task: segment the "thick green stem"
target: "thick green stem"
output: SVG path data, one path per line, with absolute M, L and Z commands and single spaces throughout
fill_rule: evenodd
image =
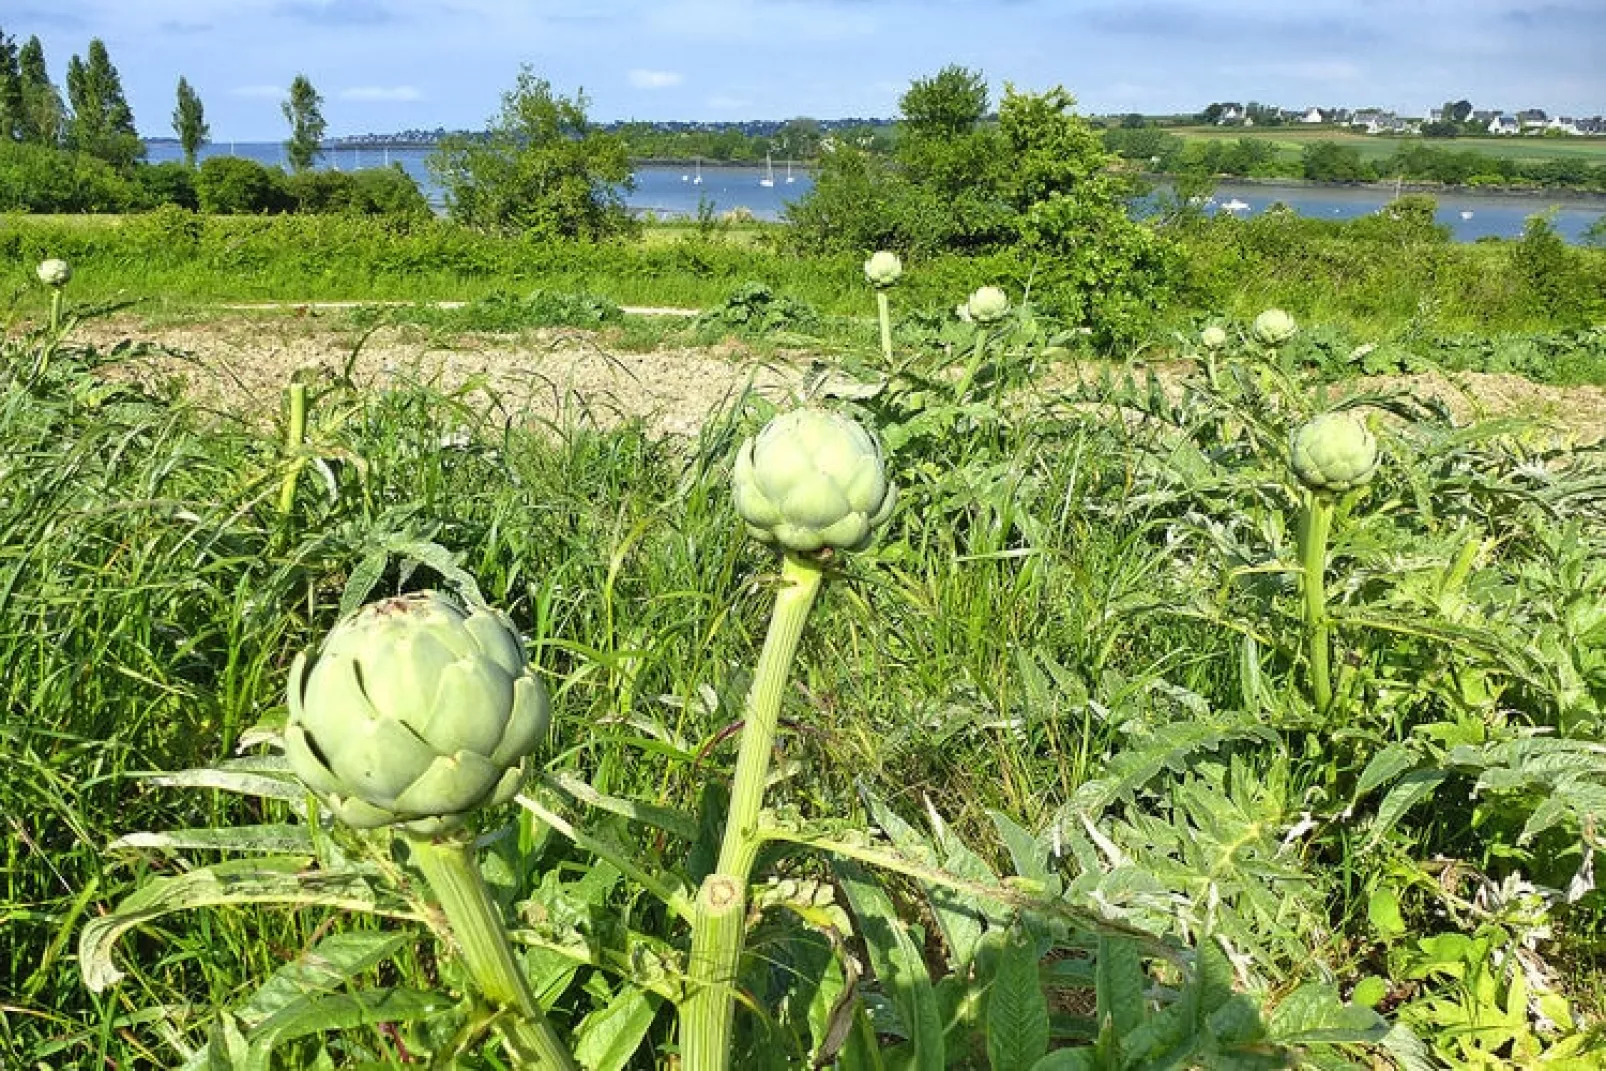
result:
M 886 361 L 890 365 L 893 357 L 890 316 L 889 297 L 886 289 L 878 289 L 876 293 L 883 354 Z
M 502 920 L 481 875 L 471 841 L 465 837 L 431 838 L 406 834 L 413 859 L 440 902 L 474 986 L 484 998 L 505 1011 L 496 1023 L 519 1067 L 542 1067 L 578 1071 L 577 1065 L 541 1011 L 515 959 Z
M 63 290 L 60 286 L 52 288 L 50 318 L 50 330 L 53 335 L 59 333 L 61 325 L 63 301 Z
M 968 393 L 972 383 L 979 371 L 984 360 L 987 340 L 987 329 L 978 325 L 976 340 L 972 356 L 956 389 L 956 399 L 962 402 Z
M 683 1071 L 723 1071 L 730 1066 L 736 980 L 745 941 L 746 890 L 762 839 L 759 820 L 783 693 L 808 615 L 821 585 L 824 573 L 817 562 L 788 553 L 783 562 L 782 581 L 747 702 L 728 815 L 716 871 L 704 880 L 695 904 L 688 994 L 680 1009 Z
M 1330 622 L 1328 618 L 1324 583 L 1329 535 L 1334 509 L 1332 496 L 1311 489 L 1307 494 L 1304 522 L 1301 529 L 1301 561 L 1303 573 L 1304 619 L 1308 644 L 1309 675 L 1313 702 L 1318 712 L 1326 714 L 1332 702 Z
M 280 516 L 288 516 L 293 508 L 298 479 L 305 461 L 300 455 L 305 442 L 307 417 L 307 386 L 301 382 L 292 382 L 289 388 L 289 405 L 288 424 L 285 440 L 285 451 L 291 462 L 281 485 L 279 508 Z

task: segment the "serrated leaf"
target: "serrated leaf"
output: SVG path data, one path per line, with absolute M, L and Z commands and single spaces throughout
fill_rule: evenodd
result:
M 1017 929 L 999 946 L 994 976 L 987 992 L 987 1049 L 992 1071 L 1029 1071 L 1047 1052 L 1049 1040 L 1049 1021 L 1047 1004 L 1040 978 L 1035 941 Z
M 1421 755 L 1414 750 L 1401 744 L 1390 744 L 1374 754 L 1361 774 L 1353 798 L 1359 799 L 1382 785 L 1393 782 L 1397 777 L 1421 763 Z
M 1306 983 L 1290 993 L 1272 1012 L 1267 1025 L 1269 1040 L 1285 1045 L 1378 1043 L 1389 1032 L 1389 1024 L 1371 1008 L 1343 1003 L 1335 987 L 1319 983 Z
M 389 562 L 389 552 L 382 548 L 370 552 L 353 567 L 341 596 L 339 611 L 341 617 L 347 617 L 369 600 L 370 595 L 383 577 Z
M 397 988 L 368 990 L 354 993 L 329 994 L 297 1001 L 277 1012 L 257 1027 L 251 1034 L 253 1048 L 266 1053 L 283 1043 L 316 1033 L 337 1030 L 348 1030 L 377 1024 L 413 1021 L 435 1015 L 453 1006 L 453 1001 L 440 993 L 422 990 Z
M 416 942 L 417 935 L 409 932 L 389 933 L 358 932 L 332 934 L 277 970 L 237 1012 L 242 1021 L 252 1027 L 299 1001 L 346 987 L 362 973 L 388 958 L 403 947 Z
M 1047 864 L 1048 850 L 1035 835 L 1005 814 L 990 810 L 988 814 L 1005 845 L 1017 875 L 1046 885 L 1052 876 Z
M 1407 774 L 1390 789 L 1380 805 L 1368 845 L 1372 846 L 1378 843 L 1411 808 L 1431 795 L 1448 778 L 1448 772 L 1440 769 L 1423 769 Z

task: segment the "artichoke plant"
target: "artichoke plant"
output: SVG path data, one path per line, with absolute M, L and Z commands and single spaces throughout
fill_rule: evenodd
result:
M 867 281 L 877 288 L 889 287 L 895 284 L 901 276 L 903 268 L 900 258 L 893 252 L 882 250 L 873 254 L 864 264 L 864 270 Z
M 43 284 L 52 288 L 58 289 L 66 285 L 72 277 L 72 272 L 69 264 L 65 260 L 54 258 L 41 261 L 36 270 L 37 276 Z
M 1378 450 L 1375 437 L 1361 420 L 1345 412 L 1330 412 L 1317 417 L 1297 429 L 1291 441 L 1290 464 L 1297 477 L 1312 491 L 1327 493 L 1340 493 L 1367 484 L 1371 479 L 1378 463 Z
M 1276 346 L 1288 341 L 1298 332 L 1298 327 L 1292 315 L 1281 309 L 1274 308 L 1263 311 L 1254 319 L 1252 333 L 1257 340 L 1268 346 Z
M 755 538 L 802 554 L 828 549 L 851 551 L 864 548 L 895 506 L 897 490 L 886 478 L 880 444 L 857 423 L 831 412 L 805 408 L 779 415 L 740 448 L 733 474 L 734 506 Z
M 1225 330 L 1217 325 L 1211 325 L 1203 330 L 1201 334 L 1201 342 L 1206 349 L 1215 350 L 1223 348 L 1228 343 L 1228 336 Z
M 990 324 L 1003 319 L 1009 311 L 1010 303 L 1008 296 L 1000 287 L 984 286 L 972 293 L 966 305 L 966 310 L 973 321 L 982 324 Z
M 438 592 L 422 592 L 369 604 L 337 625 L 314 654 L 301 653 L 291 668 L 285 746 L 292 769 L 346 824 L 358 829 L 398 824 L 411 832 L 431 835 L 454 829 L 473 809 L 510 800 L 524 780 L 524 758 L 540 743 L 549 723 L 549 706 L 544 688 L 529 670 L 520 638 L 509 619 L 491 608 L 465 609 Z

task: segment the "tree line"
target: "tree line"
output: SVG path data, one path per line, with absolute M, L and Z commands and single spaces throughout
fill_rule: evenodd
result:
M 66 69 L 66 98 L 50 78 L 42 44 L 36 34 L 20 45 L 0 27 L 0 141 L 85 153 L 125 172 L 144 160 L 146 154 L 117 70 L 102 39 L 90 39 L 84 56 L 72 55 Z M 322 112 L 323 100 L 305 74 L 297 74 L 281 107 L 291 131 L 285 147 L 292 170 L 303 171 L 317 162 L 326 125 Z M 188 165 L 194 167 L 198 151 L 211 139 L 203 102 L 184 76 L 178 77 L 172 123 Z

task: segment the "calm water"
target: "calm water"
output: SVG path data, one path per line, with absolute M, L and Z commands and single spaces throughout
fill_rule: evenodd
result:
M 789 185 L 784 163 L 777 165 L 773 187 L 762 186 L 763 168 L 740 167 L 643 165 L 635 171 L 636 189 L 625 198 L 632 209 L 664 216 L 695 216 L 704 198 L 716 214 L 744 207 L 758 219 L 777 220 L 785 203 L 802 196 L 812 185 L 810 173 L 796 166 Z M 1438 218 L 1459 242 L 1490 236 L 1512 238 L 1520 236 L 1526 217 L 1555 207 L 1554 226 L 1569 242 L 1580 242 L 1584 231 L 1606 213 L 1606 201 L 1567 196 L 1535 197 L 1493 193 L 1438 193 Z M 1393 197 L 1388 189 L 1279 186 L 1222 182 L 1207 210 L 1249 217 L 1260 213 L 1280 201 L 1303 215 L 1334 219 L 1349 219 L 1375 212 Z M 440 203 L 440 192 L 430 179 L 426 163 L 430 148 L 327 150 L 318 166 L 348 170 L 398 163 L 416 180 L 434 205 Z M 204 147 L 200 156 L 235 154 L 271 165 L 286 165 L 283 147 L 280 143 L 222 142 Z M 177 145 L 149 145 L 149 158 L 153 163 L 182 157 Z

